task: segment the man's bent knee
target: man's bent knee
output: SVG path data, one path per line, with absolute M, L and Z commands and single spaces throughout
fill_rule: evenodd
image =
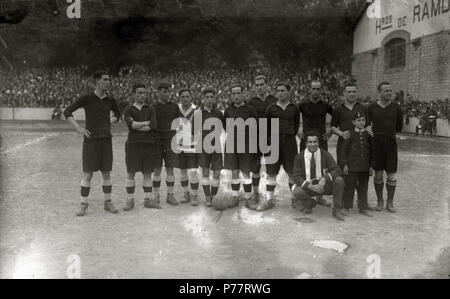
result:
M 335 178 L 333 182 L 334 185 L 342 186 L 342 188 L 345 184 L 344 179 L 340 176 L 339 176 Z

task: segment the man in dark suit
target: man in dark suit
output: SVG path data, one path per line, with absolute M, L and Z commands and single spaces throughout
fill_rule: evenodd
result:
M 319 143 L 320 137 L 319 132 L 311 131 L 306 134 L 306 149 L 296 156 L 293 168 L 293 176 L 295 184 L 292 189 L 296 201 L 299 202 L 304 213 L 310 214 L 316 202 L 312 198 L 313 196 L 328 195 L 333 195 L 333 210 L 332 214 L 337 220 L 344 221 L 344 216 L 341 211 L 343 191 L 344 191 L 344 181 L 341 175 L 341 170 L 331 155 L 325 150 L 319 148 Z

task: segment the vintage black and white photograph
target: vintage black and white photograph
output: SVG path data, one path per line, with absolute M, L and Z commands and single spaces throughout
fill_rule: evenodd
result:
M 270 279 L 446 279 L 450 278 L 450 0 L 0 0 L 0 279 L 179 279 L 189 281 L 176 287 L 175 293 L 204 295 L 231 294 L 269 294 L 274 291 Z M 213 285 L 210 280 L 233 279 L 252 281 Z

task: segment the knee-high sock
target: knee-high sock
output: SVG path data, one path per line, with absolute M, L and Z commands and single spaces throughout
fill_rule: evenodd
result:
M 252 196 L 252 180 L 249 178 L 245 179 L 243 179 L 244 193 L 244 198 L 246 199 L 250 199 Z
M 171 176 L 168 175 L 166 178 L 167 193 L 172 194 L 173 194 L 173 192 L 175 177 L 173 175 Z
M 384 182 L 383 178 L 374 178 L 374 187 L 377 197 L 378 202 L 383 202 L 383 196 Z
M 189 191 L 188 189 L 189 185 L 189 181 L 186 179 L 187 180 L 183 180 L 180 182 L 183 190 L 184 192 L 188 192 Z
M 192 169 L 194 170 L 190 170 L 188 174 L 189 176 L 191 191 L 192 195 L 196 196 L 198 194 L 199 182 L 198 174 L 196 169 Z
M 152 192 L 152 183 L 151 178 L 147 179 L 144 178 L 143 183 L 143 187 L 144 193 L 145 198 L 150 198 L 150 196 Z
M 276 179 L 274 178 L 269 177 L 267 181 L 266 188 L 267 193 L 268 195 L 268 199 L 272 199 L 274 196 L 274 192 L 276 188 Z
M 220 183 L 220 180 L 218 179 L 213 178 L 211 182 L 211 196 L 213 197 L 217 195 Z
M 103 184 L 102 189 L 103 189 L 104 197 L 105 201 L 111 201 L 112 185 L 111 180 L 103 180 Z
M 132 199 L 134 198 L 135 186 L 135 180 L 133 179 L 134 180 L 127 179 L 125 183 L 126 187 L 127 199 L 131 200 Z
M 239 196 L 240 183 L 240 179 L 233 179 L 231 180 L 232 196 Z
M 202 186 L 204 193 L 205 197 L 209 197 L 211 196 L 211 192 L 210 181 L 209 177 L 203 177 L 202 180 Z
M 180 182 L 184 192 L 187 192 L 188 190 L 189 185 L 189 181 L 188 177 L 186 173 L 182 173 L 180 178 Z
M 393 202 L 396 188 L 396 185 L 397 181 L 395 180 L 387 179 L 386 183 L 387 195 L 387 202 Z
M 255 173 L 253 174 L 252 175 L 252 185 L 254 193 L 257 194 L 259 191 L 260 178 L 260 174 L 259 173 Z
M 153 178 L 153 191 L 157 194 L 159 193 L 161 184 L 161 178 L 160 174 L 158 175 L 154 175 Z
M 85 182 L 87 181 L 82 180 L 80 184 L 81 185 L 80 196 L 81 194 L 80 201 L 82 203 L 88 204 L 88 198 L 90 191 L 90 182 Z

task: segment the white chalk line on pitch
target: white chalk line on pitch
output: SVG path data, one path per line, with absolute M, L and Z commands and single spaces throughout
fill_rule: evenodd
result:
M 36 139 L 20 144 L 10 149 L 5 150 L 0 153 L 5 154 L 7 154 L 15 151 L 27 146 L 35 144 L 47 139 L 51 137 L 55 137 L 59 135 L 59 133 L 52 133 Z

